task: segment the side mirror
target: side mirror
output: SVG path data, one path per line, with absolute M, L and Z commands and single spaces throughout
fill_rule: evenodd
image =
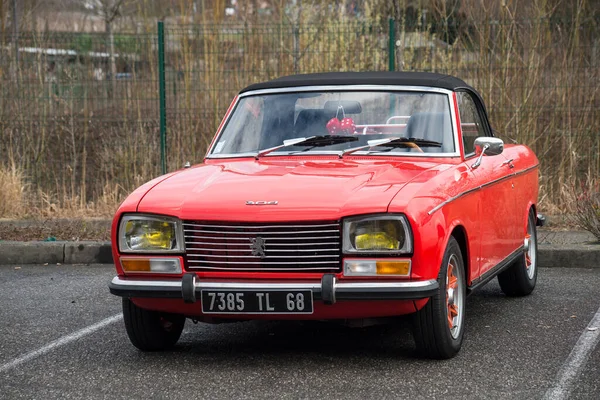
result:
M 472 169 L 475 169 L 480 166 L 484 154 L 492 156 L 502 154 L 504 147 L 504 143 L 501 139 L 493 137 L 479 137 L 475 139 L 474 144 L 475 153 L 478 158 L 475 163 L 472 164 Z

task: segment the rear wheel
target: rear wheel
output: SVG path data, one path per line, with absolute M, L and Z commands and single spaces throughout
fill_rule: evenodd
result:
M 126 330 L 130 340 L 134 346 L 143 351 L 154 351 L 165 350 L 173 347 L 179 339 L 185 323 L 185 317 L 181 315 L 162 313 L 143 309 L 137 306 L 129 298 L 123 298 L 123 314 Z
M 451 237 L 448 243 L 438 277 L 439 288 L 437 292 L 422 309 L 414 314 L 413 321 L 413 335 L 418 351 L 429 358 L 442 359 L 447 359 L 456 355 L 461 348 L 463 339 L 466 291 L 466 283 L 463 256 L 455 237 Z
M 537 279 L 537 243 L 536 216 L 532 208 L 528 216 L 527 229 L 524 242 L 525 246 L 523 256 L 513 263 L 513 265 L 503 272 L 498 275 L 498 281 L 503 292 L 509 296 L 523 296 L 528 295 L 534 290 Z

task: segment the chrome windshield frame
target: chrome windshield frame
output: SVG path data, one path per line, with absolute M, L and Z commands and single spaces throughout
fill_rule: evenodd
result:
M 419 92 L 443 94 L 447 96 L 448 104 L 451 116 L 451 125 L 455 151 L 444 153 L 403 153 L 375 152 L 368 150 L 354 152 L 352 156 L 371 156 L 446 158 L 461 157 L 461 152 L 459 147 L 457 118 L 453 98 L 453 91 L 446 89 L 434 87 L 424 86 L 382 85 L 322 85 L 318 86 L 305 86 L 265 89 L 250 91 L 239 94 L 220 130 L 216 133 L 215 138 L 206 153 L 205 159 L 224 159 L 256 157 L 257 152 L 251 152 L 228 154 L 211 154 L 228 124 L 241 99 L 252 96 L 268 94 L 278 94 L 302 92 L 350 91 L 356 92 L 360 91 L 377 92 Z M 296 155 L 341 155 L 342 151 L 328 151 L 316 151 L 304 152 L 300 153 L 296 152 L 276 151 L 271 153 L 268 157 Z

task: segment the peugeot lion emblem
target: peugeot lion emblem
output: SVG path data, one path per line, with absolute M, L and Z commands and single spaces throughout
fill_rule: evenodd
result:
M 264 239 L 260 237 L 255 237 L 257 238 L 252 238 L 250 239 L 251 243 L 250 248 L 253 256 L 264 258 L 266 256 L 265 251 L 265 241 Z

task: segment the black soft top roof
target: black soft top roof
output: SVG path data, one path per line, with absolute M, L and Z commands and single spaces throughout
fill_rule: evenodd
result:
M 277 88 L 282 88 L 302 86 L 347 85 L 389 85 L 422 86 L 441 88 L 451 90 L 462 88 L 470 89 L 476 93 L 476 91 L 460 79 L 449 75 L 425 72 L 331 72 L 329 73 L 306 74 L 286 76 L 269 81 L 253 84 L 240 91 L 242 93 L 255 90 Z

